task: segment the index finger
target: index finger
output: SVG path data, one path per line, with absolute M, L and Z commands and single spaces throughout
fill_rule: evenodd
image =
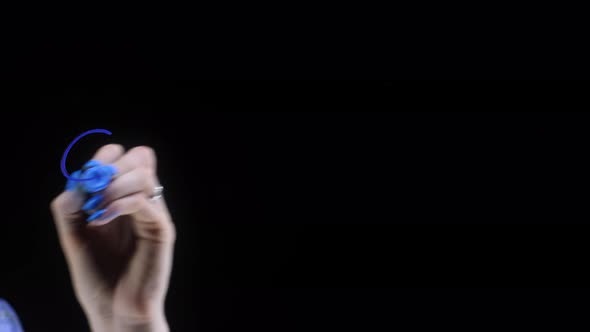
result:
M 144 146 L 139 146 L 130 150 L 124 155 L 112 164 L 118 172 L 113 176 L 115 178 L 131 171 L 137 168 L 146 168 L 155 171 L 156 165 L 156 159 L 154 151 L 150 147 Z
M 111 164 L 118 160 L 124 153 L 124 149 L 121 145 L 117 144 L 109 144 L 100 148 L 95 154 L 92 159 L 104 164 Z

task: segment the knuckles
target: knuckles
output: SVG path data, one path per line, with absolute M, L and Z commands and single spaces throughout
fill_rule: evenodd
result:
M 160 220 L 160 221 L 144 225 L 140 231 L 143 237 L 150 239 L 156 242 L 161 243 L 173 244 L 176 239 L 176 229 L 174 225 L 171 221 L 165 220 Z
M 141 161 L 141 163 L 147 166 L 151 167 L 155 165 L 156 161 L 156 156 L 155 152 L 151 147 L 145 146 L 137 146 L 139 147 L 132 148 L 128 153 L 133 155 Z
M 64 199 L 59 198 L 63 195 L 59 195 L 53 199 L 50 203 L 50 209 L 53 213 L 57 212 L 62 204 L 62 200 Z
M 104 151 L 108 151 L 111 153 L 109 154 L 118 155 L 123 155 L 124 153 L 124 149 L 122 145 L 118 144 L 108 144 L 100 148 L 99 153 L 102 149 Z
M 116 211 L 122 211 L 126 213 L 133 213 L 141 209 L 142 205 L 142 200 L 140 196 L 136 194 L 125 199 L 121 200 L 117 200 L 111 203 L 110 207 Z
M 152 178 L 155 176 L 155 172 L 153 168 L 142 167 L 140 170 L 141 173 L 140 174 L 141 178 L 144 183 L 150 183 L 152 182 Z
M 53 213 L 63 210 L 67 202 L 66 200 L 65 193 L 61 193 L 61 194 L 55 197 L 50 203 L 50 208 Z

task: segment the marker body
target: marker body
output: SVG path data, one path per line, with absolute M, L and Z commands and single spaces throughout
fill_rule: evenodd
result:
M 23 332 L 22 326 L 15 311 L 13 309 L 6 301 L 0 298 L 0 332 Z

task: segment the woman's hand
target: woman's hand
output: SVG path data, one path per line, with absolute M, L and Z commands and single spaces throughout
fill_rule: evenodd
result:
M 155 187 L 159 186 L 156 174 L 156 159 L 152 149 L 145 147 L 136 147 L 127 152 L 119 145 L 106 145 L 97 151 L 93 159 L 105 164 L 112 164 L 117 171 L 112 181 L 103 192 L 104 198 L 97 209 L 106 209 L 102 217 L 90 222 L 86 222 L 87 216 L 82 210 L 85 195 L 79 191 L 65 191 L 53 200 L 51 208 L 72 279 L 75 292 L 94 332 L 105 331 L 169 331 L 164 312 L 164 302 L 170 275 L 175 237 L 175 229 L 163 199 L 150 200 Z

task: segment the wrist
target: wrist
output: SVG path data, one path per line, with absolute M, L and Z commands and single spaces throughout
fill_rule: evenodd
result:
M 150 315 L 149 317 L 137 318 L 112 316 L 110 317 L 90 318 L 89 322 L 92 332 L 169 332 L 169 327 L 166 319 L 164 313 L 160 313 L 155 315 Z
M 169 332 L 169 327 L 167 321 L 163 314 L 161 317 L 157 317 L 146 321 L 145 320 L 137 321 L 126 319 L 115 319 L 113 326 L 113 331 L 118 332 Z

